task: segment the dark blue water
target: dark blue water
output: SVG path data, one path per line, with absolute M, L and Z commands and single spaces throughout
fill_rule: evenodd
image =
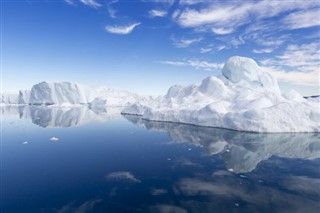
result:
M 320 212 L 320 134 L 257 134 L 171 123 L 145 121 L 136 116 L 121 116 L 118 108 L 110 108 L 106 110 L 91 110 L 84 107 L 70 109 L 66 108 L 30 107 L 2 107 L 1 174 L 1 212 L 143 212 L 170 213 L 205 212 Z M 57 142 L 49 139 L 56 136 Z

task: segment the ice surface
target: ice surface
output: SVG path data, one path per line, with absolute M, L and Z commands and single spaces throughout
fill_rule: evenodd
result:
M 309 101 L 309 99 L 304 99 L 299 93 L 292 91 L 286 94 L 282 95 L 279 91 L 278 83 L 273 77 L 258 66 L 252 59 L 236 56 L 229 59 L 222 70 L 222 75 L 218 77 L 212 76 L 205 79 L 200 84 L 196 84 L 187 86 L 174 86 L 169 89 L 166 95 L 152 100 L 134 104 L 124 109 L 122 113 L 141 115 L 143 119 L 159 121 L 165 121 L 194 124 L 203 126 L 218 127 L 242 131 L 261 132 L 320 132 L 320 106 L 318 101 Z

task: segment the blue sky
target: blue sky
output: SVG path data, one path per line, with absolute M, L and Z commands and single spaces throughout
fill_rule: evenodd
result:
M 1 0 L 2 74 L 2 91 L 11 91 L 21 89 L 29 89 L 32 85 L 41 81 L 70 81 L 95 86 L 105 86 L 124 89 L 143 94 L 164 94 L 171 85 L 195 83 L 210 75 L 219 75 L 224 62 L 230 57 L 236 55 L 251 57 L 277 78 L 283 91 L 294 89 L 305 95 L 320 94 L 320 1 L 233 1 L 171 0 L 165 1 L 157 0 L 151 1 L 143 0 L 139 1 L 75 0 L 25 0 Z

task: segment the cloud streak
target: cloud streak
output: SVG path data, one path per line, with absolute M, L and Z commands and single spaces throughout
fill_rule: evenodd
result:
M 296 84 L 300 85 L 319 86 L 320 82 L 320 42 L 313 42 L 313 43 L 297 45 L 289 45 L 283 53 L 272 58 L 261 61 L 267 71 L 271 73 L 279 80 Z M 287 72 L 283 70 L 288 70 Z
M 105 27 L 105 30 L 110 33 L 125 35 L 131 33 L 136 27 L 140 25 L 140 23 L 133 23 L 133 24 L 121 26 L 109 26 L 109 25 Z
M 98 8 L 102 6 L 101 4 L 94 0 L 80 0 L 80 2 L 90 7 L 94 8 Z
M 160 63 L 169 65 L 178 66 L 188 66 L 192 67 L 196 69 L 200 69 L 208 71 L 217 70 L 215 69 L 220 69 L 223 67 L 223 63 L 214 63 L 206 61 L 194 60 L 186 60 L 182 61 L 161 61 Z
M 201 41 L 204 38 L 198 38 L 186 39 L 182 38 L 184 39 L 178 39 L 172 38 L 173 42 L 173 45 L 178 48 L 185 48 L 195 44 Z
M 163 10 L 159 10 L 153 9 L 154 10 L 150 10 L 149 13 L 150 17 L 154 18 L 155 17 L 163 17 L 167 15 L 167 11 Z

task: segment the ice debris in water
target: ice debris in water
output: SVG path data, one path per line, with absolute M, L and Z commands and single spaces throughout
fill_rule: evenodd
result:
M 54 142 L 59 140 L 59 138 L 55 137 L 51 137 L 49 140 Z

